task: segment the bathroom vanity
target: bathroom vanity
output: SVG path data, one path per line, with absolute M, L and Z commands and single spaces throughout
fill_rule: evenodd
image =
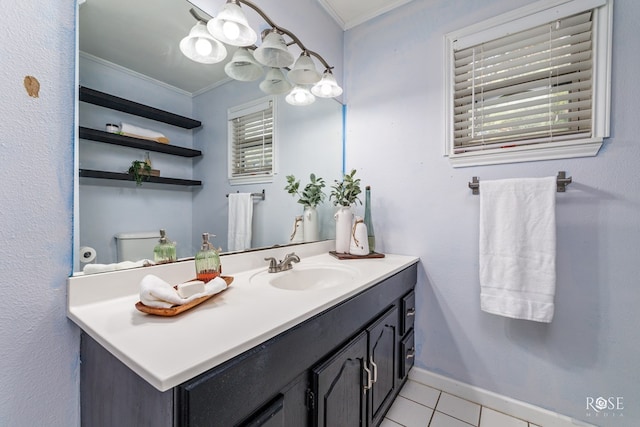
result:
M 415 311 L 414 289 L 417 275 L 417 257 L 388 255 L 383 259 L 339 261 L 325 253 L 305 257 L 291 269 L 305 278 L 305 271 L 313 273 L 344 269 L 353 273 L 348 283 L 308 289 L 287 289 L 276 286 L 273 278 L 282 273 L 266 274 L 266 266 L 237 272 L 230 288 L 211 300 L 174 318 L 162 318 L 137 312 L 135 287 L 121 283 L 110 287 L 108 300 L 100 300 L 86 288 L 71 289 L 82 284 L 70 282 L 70 294 L 78 292 L 86 295 L 70 296 L 69 317 L 83 329 L 81 349 L 81 413 L 83 425 L 188 426 L 377 426 L 400 389 L 413 362 L 413 322 Z M 149 273 L 167 276 L 181 275 L 162 266 L 164 271 L 128 272 L 134 276 Z M 230 258 L 223 257 L 223 265 L 239 269 Z

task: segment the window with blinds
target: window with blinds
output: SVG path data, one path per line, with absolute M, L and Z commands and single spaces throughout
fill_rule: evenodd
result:
M 242 183 L 271 181 L 274 170 L 274 104 L 273 99 L 264 99 L 229 110 L 228 119 L 229 147 L 229 180 Z
M 606 59 L 598 49 L 597 30 L 601 31 L 597 19 L 602 12 L 595 7 L 514 32 L 512 19 L 505 35 L 473 44 L 470 36 L 450 40 L 450 124 L 449 157 L 465 159 L 463 163 L 479 164 L 469 159 L 481 154 L 483 163 L 498 163 L 541 159 L 532 154 L 532 150 L 551 149 L 554 154 L 545 154 L 542 158 L 575 157 L 556 147 L 574 147 L 576 143 L 597 144 L 596 154 L 603 137 L 608 136 L 608 98 L 602 98 L 602 89 L 597 88 L 596 83 L 603 84 L 596 61 Z M 606 102 L 606 126 L 596 122 L 603 108 L 596 108 L 595 102 Z M 513 153 L 526 153 L 521 160 Z M 501 157 L 497 161 L 490 156 Z

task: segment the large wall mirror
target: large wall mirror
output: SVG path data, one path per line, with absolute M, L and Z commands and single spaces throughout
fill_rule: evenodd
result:
M 188 10 L 193 6 L 183 0 L 90 0 L 81 6 L 79 12 L 79 85 L 202 121 L 202 127 L 189 130 L 79 101 L 78 127 L 104 131 L 107 123 L 127 123 L 161 133 L 169 139 L 171 145 L 201 150 L 202 156 L 191 158 L 150 151 L 149 155 L 153 168 L 161 171 L 159 176 L 202 181 L 201 186 L 179 186 L 143 182 L 141 187 L 133 182 L 80 177 L 77 187 L 76 245 L 95 249 L 93 263 L 108 264 L 118 262 L 115 235 L 120 234 L 166 230 L 168 237 L 177 243 L 178 258 L 192 257 L 199 248 L 203 231 L 217 236 L 211 242 L 227 251 L 228 211 L 228 193 L 235 192 L 265 193 L 264 200 L 256 197 L 254 203 L 252 248 L 289 244 L 295 216 L 302 214 L 303 207 L 285 189 L 287 175 L 293 174 L 305 184 L 311 172 L 325 179 L 327 199 L 319 208 L 321 239 L 332 238 L 335 232 L 332 207 L 328 199 L 329 186 L 342 175 L 343 155 L 343 107 L 337 100 L 319 98 L 311 106 L 295 107 L 287 104 L 282 96 L 276 97 L 276 175 L 271 183 L 230 185 L 227 178 L 227 109 L 265 96 L 258 88 L 259 81 L 246 83 L 229 80 L 222 70 L 224 64 L 206 65 L 196 63 L 181 55 L 178 44 L 195 22 Z M 77 148 L 79 169 L 126 172 L 133 160 L 143 160 L 147 150 L 112 145 L 81 138 Z M 80 271 L 85 266 L 78 255 L 74 265 L 74 271 Z M 149 26 L 163 29 L 159 37 Z

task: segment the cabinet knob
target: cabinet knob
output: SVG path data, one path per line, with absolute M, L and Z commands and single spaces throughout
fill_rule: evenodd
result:
M 415 347 L 413 347 L 408 350 L 406 355 L 406 359 L 410 359 L 414 357 L 415 357 Z

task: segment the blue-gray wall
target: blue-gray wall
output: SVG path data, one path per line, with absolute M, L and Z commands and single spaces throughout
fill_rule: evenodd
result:
M 357 168 L 364 182 L 372 185 L 373 216 L 378 238 L 384 251 L 419 255 L 422 261 L 417 294 L 417 366 L 489 390 L 600 425 L 640 426 L 640 334 L 638 323 L 640 260 L 640 146 L 637 129 L 640 88 L 638 84 L 640 1 L 615 0 L 614 21 L 611 135 L 597 157 L 454 169 L 443 155 L 444 117 L 443 104 L 443 34 L 532 2 L 526 0 L 446 1 L 414 0 L 405 6 L 345 33 L 345 54 L 347 118 L 347 166 Z M 474 175 L 484 179 L 554 175 L 564 169 L 575 181 L 557 199 L 557 284 L 555 317 L 550 325 L 503 318 L 480 311 L 478 273 L 478 200 L 466 186 Z M 587 416 L 586 397 L 623 396 L 625 404 L 622 418 L 599 419 Z
M 415 0 L 400 9 L 345 33 L 345 86 L 348 91 L 347 167 L 356 167 L 365 182 L 372 185 L 376 230 L 382 250 L 419 255 L 423 264 L 418 285 L 419 315 L 417 320 L 418 366 L 584 420 L 586 396 L 624 396 L 624 418 L 606 420 L 604 425 L 632 427 L 640 424 L 640 372 L 637 365 L 639 349 L 637 279 L 640 275 L 640 176 L 637 172 L 640 153 L 635 127 L 640 89 L 636 76 L 640 63 L 637 53 L 640 4 L 633 0 L 615 0 L 612 133 L 599 157 L 453 170 L 442 155 L 443 123 L 442 100 L 442 34 L 524 4 L 527 0 L 447 1 L 438 6 L 427 0 Z M 65 279 L 71 271 L 72 253 L 74 90 L 74 1 L 43 0 L 39 2 L 8 2 L 2 13 L 0 133 L 0 285 L 4 301 L 0 325 L 0 426 L 79 426 L 79 330 L 66 319 Z M 477 200 L 465 186 L 474 174 L 484 179 L 555 174 L 561 168 L 575 177 L 567 193 L 558 197 L 558 284 L 556 317 L 550 326 L 509 320 L 480 312 L 477 277 Z M 41 82 L 40 98 L 29 98 L 22 85 L 25 75 L 33 75 Z M 292 22 L 296 17 L 286 10 L 277 21 Z

